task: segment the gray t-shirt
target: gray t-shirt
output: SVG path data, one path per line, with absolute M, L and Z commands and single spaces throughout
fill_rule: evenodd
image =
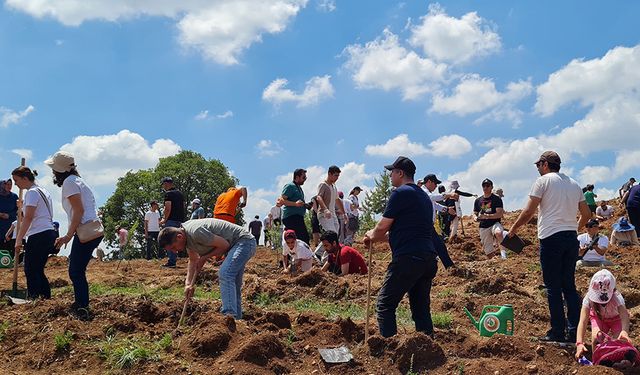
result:
M 223 220 L 210 218 L 205 219 L 191 220 L 181 224 L 186 232 L 187 241 L 186 246 L 188 250 L 194 251 L 200 255 L 206 255 L 212 251 L 211 242 L 212 244 L 215 235 L 222 237 L 233 247 L 239 240 L 244 239 L 256 240 L 247 230 L 242 227 Z

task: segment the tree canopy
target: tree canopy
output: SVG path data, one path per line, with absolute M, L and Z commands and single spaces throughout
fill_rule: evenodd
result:
M 367 192 L 363 201 L 363 214 L 360 219 L 360 228 L 359 232 L 362 233 L 372 228 L 376 224 L 375 216 L 383 213 L 387 204 L 392 188 L 390 177 L 387 172 L 382 172 L 379 177 L 374 179 L 375 187 L 369 192 Z
M 129 230 L 136 221 L 140 223 L 134 233 L 129 233 L 132 246 L 141 247 L 144 243 L 144 216 L 152 200 L 158 201 L 161 211 L 163 204 L 163 192 L 161 186 L 161 179 L 166 176 L 173 178 L 175 187 L 183 193 L 185 201 L 185 213 L 190 211 L 190 202 L 196 197 L 201 200 L 201 205 L 207 212 L 212 212 L 215 201 L 220 193 L 237 184 L 238 180 L 230 174 L 228 168 L 218 160 L 213 159 L 207 160 L 199 153 L 184 150 L 175 155 L 160 159 L 157 165 L 153 168 L 134 172 L 130 171 L 118 180 L 114 193 L 100 209 L 105 229 L 105 241 L 112 246 L 117 242 L 116 230 L 120 224 Z M 240 213 L 238 224 L 242 225 L 242 213 Z

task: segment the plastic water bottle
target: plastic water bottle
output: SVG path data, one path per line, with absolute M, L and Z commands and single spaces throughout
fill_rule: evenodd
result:
M 581 356 L 578 361 L 579 364 L 582 365 L 589 366 L 593 365 L 591 361 L 588 360 L 585 356 Z

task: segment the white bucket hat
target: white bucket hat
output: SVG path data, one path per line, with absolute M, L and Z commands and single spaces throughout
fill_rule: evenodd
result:
M 201 203 L 200 199 L 196 198 L 192 201 L 192 204 L 195 204 L 200 205 Z
M 76 167 L 73 155 L 71 153 L 64 151 L 58 151 L 51 157 L 44 162 L 48 166 L 55 172 L 63 173 L 71 171 L 75 167 Z
M 588 292 L 587 293 L 587 298 L 594 303 L 605 304 L 609 302 L 613 296 L 614 291 L 616 287 L 616 281 L 614 276 L 608 269 L 602 269 L 594 274 L 591 280 Z

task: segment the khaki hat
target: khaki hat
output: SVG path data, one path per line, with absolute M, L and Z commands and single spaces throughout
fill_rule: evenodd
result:
M 48 166 L 54 171 L 61 173 L 69 172 L 75 167 L 76 167 L 73 155 L 71 153 L 64 151 L 58 151 L 51 157 L 44 162 Z

